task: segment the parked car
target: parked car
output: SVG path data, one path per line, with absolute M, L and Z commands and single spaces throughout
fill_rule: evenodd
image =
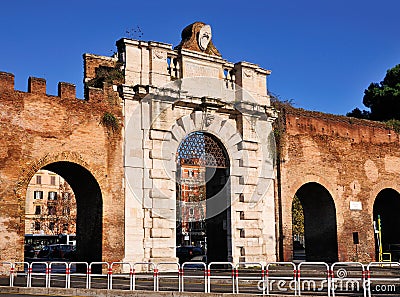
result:
M 26 244 L 25 243 L 24 250 L 24 257 L 27 258 L 34 258 L 35 256 L 35 252 L 36 254 L 34 247 L 32 245 Z
M 205 254 L 203 249 L 201 247 L 193 246 L 178 246 L 176 249 L 176 255 L 179 259 L 179 263 L 183 264 L 182 263 L 191 261 L 194 257 L 201 256 Z
M 42 248 L 39 252 L 37 256 L 37 258 L 44 258 L 52 260 L 53 259 L 61 259 L 70 260 L 73 256 L 74 255 L 76 250 L 75 246 L 66 244 L 51 244 L 53 245 L 48 245 Z

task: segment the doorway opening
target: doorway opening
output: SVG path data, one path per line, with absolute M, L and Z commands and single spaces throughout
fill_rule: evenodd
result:
M 381 234 L 381 238 L 379 241 L 379 233 L 376 233 L 376 259 L 379 260 L 379 244 L 382 248 L 383 260 L 388 260 L 389 252 L 392 261 L 398 261 L 400 258 L 400 217 L 399 213 L 400 209 L 400 194 L 395 190 L 387 188 L 379 192 L 375 200 L 373 210 L 373 215 L 375 230 L 379 232 L 378 219 L 379 218 Z
M 335 205 L 332 197 L 328 191 L 320 184 L 312 182 L 305 184 L 299 188 L 295 195 L 300 202 L 304 217 L 304 239 L 303 243 L 305 255 L 304 256 L 307 261 L 318 261 L 330 263 L 336 262 L 338 258 L 337 231 L 336 214 Z
M 179 146 L 177 154 L 177 177 L 176 234 L 177 256 L 181 262 L 194 260 L 209 261 L 227 261 L 232 255 L 231 247 L 230 196 L 229 173 L 229 159 L 225 149 L 220 142 L 213 135 L 202 132 L 193 132 L 186 136 Z
M 25 236 L 25 241 L 28 245 L 38 241 L 41 236 L 40 248 L 53 244 L 65 244 L 74 246 L 73 250 L 67 250 L 68 254 L 63 253 L 55 255 L 37 251 L 29 254 L 25 245 L 25 256 L 60 258 L 65 260 L 90 262 L 102 260 L 102 195 L 99 185 L 91 173 L 82 166 L 71 162 L 61 161 L 49 164 L 40 169 L 33 177 L 27 189 L 26 208 L 25 233 L 32 235 Z

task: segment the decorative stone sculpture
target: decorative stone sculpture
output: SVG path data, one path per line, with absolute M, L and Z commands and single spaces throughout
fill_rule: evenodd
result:
M 212 39 L 211 26 L 201 22 L 196 22 L 191 24 L 184 28 L 181 35 L 182 39 L 179 45 L 175 49 L 179 50 L 180 49 L 186 49 L 194 51 L 202 52 L 207 54 L 217 56 L 222 56 L 213 44 Z
M 211 27 L 208 25 L 204 25 L 200 30 L 197 38 L 198 40 L 198 44 L 201 50 L 205 51 L 207 48 L 207 47 L 211 40 L 212 35 L 211 31 Z

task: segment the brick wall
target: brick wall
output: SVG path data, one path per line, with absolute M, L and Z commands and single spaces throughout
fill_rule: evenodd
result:
M 27 185 L 37 170 L 57 162 L 70 162 L 89 172 L 97 182 L 101 191 L 103 228 L 99 237 L 102 245 L 102 258 L 109 261 L 122 260 L 124 251 L 124 194 L 122 185 L 123 175 L 122 139 L 121 131 L 112 131 L 99 123 L 105 112 L 113 113 L 122 124 L 122 114 L 121 107 L 108 98 L 109 93 L 98 89 L 89 90 L 86 100 L 75 98 L 75 86 L 67 83 L 60 83 L 58 96 L 46 95 L 46 83 L 45 79 L 29 78 L 29 92 L 14 90 L 14 76 L 9 73 L 0 72 L 0 127 L 2 139 L 0 143 L 0 261 L 13 260 L 23 261 L 23 251 L 25 200 Z M 72 173 L 64 178 L 75 179 Z
M 376 196 L 382 189 L 391 188 L 399 192 L 399 188 L 397 179 L 400 172 L 400 150 L 399 135 L 389 129 L 382 123 L 337 116 L 291 108 L 287 108 L 281 114 L 284 124 L 281 136 L 280 173 L 280 185 L 282 222 L 280 238 L 283 245 L 283 259 L 292 260 L 292 233 L 291 214 L 292 198 L 301 186 L 311 182 L 318 183 L 328 190 L 335 204 L 336 212 L 339 261 L 350 261 L 357 259 L 361 261 L 372 261 L 375 257 L 375 245 L 373 229 L 373 207 Z M 360 243 L 356 254 L 352 236 L 353 232 L 359 232 Z M 350 201 L 362 202 L 362 210 L 350 210 Z

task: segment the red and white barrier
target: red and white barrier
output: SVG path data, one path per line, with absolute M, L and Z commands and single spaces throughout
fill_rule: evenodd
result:
M 256 262 L 241 262 L 237 264 L 236 263 L 235 269 L 236 291 L 236 293 L 239 293 L 239 284 L 240 280 L 250 282 L 248 281 L 257 282 L 257 288 L 259 288 L 259 283 L 262 283 L 262 291 L 264 295 L 265 293 L 264 274 L 264 267 L 262 263 Z M 250 269 L 248 268 L 251 267 Z
M 282 285 L 282 289 L 285 294 L 289 291 L 293 292 L 294 295 L 296 295 L 298 290 L 297 287 L 297 272 L 296 265 L 291 262 L 270 262 L 265 266 L 265 270 L 263 291 L 266 291 L 266 295 L 270 295 L 275 283 L 278 285 L 278 290 Z
M 316 291 L 316 286 L 316 282 L 320 282 L 321 287 L 317 291 L 320 292 L 324 291 L 325 283 L 327 286 L 327 293 L 328 297 L 330 297 L 331 291 L 331 272 L 330 268 L 328 264 L 323 262 L 303 262 L 298 265 L 297 275 L 298 287 L 297 285 L 298 291 L 298 296 L 301 296 L 301 292 L 304 291 L 305 284 L 313 284 L 314 288 L 310 288 L 314 291 Z M 323 273 L 323 276 L 318 276 L 302 275 L 302 269 L 305 273 L 307 266 L 315 268 L 316 267 L 321 267 L 321 273 Z
M 50 289 L 51 285 L 51 279 L 57 276 L 64 277 L 64 280 L 65 284 L 64 288 L 68 288 L 68 281 L 70 272 L 68 263 L 66 262 L 50 262 L 49 266 L 48 281 L 48 286 Z
M 77 282 L 82 282 L 82 278 L 84 280 L 84 284 L 82 287 L 86 289 L 90 288 L 89 287 L 89 264 L 86 262 L 70 262 L 68 266 L 69 273 L 68 276 L 68 288 L 79 288 L 79 286 L 75 286 L 71 285 Z M 80 269 L 84 272 L 79 272 Z M 76 279 L 78 281 L 75 281 L 75 277 Z
M 157 274 L 157 278 L 156 291 L 160 291 L 160 279 L 164 278 L 167 279 L 176 279 L 178 284 L 178 291 L 181 292 L 181 267 L 179 263 L 173 262 L 162 262 L 156 264 Z M 171 265 L 175 269 L 170 269 Z
M 182 264 L 181 269 L 181 291 L 184 292 L 185 290 L 185 279 L 202 279 L 204 283 L 204 291 L 206 294 L 207 290 L 207 283 L 208 271 L 207 266 L 205 263 L 201 262 L 186 262 Z M 201 275 L 198 275 L 194 272 L 199 271 L 199 267 L 201 271 L 200 270 Z M 194 267 L 196 267 L 196 271 L 194 269 Z M 190 271 L 190 274 L 186 273 Z
M 110 281 L 109 283 L 110 276 L 110 264 L 107 262 L 92 262 L 89 264 L 88 273 L 88 289 L 92 289 L 92 284 L 93 278 L 95 278 L 99 280 L 106 280 L 106 289 L 110 289 Z M 93 269 L 94 265 L 96 267 L 100 266 L 100 273 L 93 273 Z M 107 271 L 104 274 L 103 271 Z
M 156 291 L 157 287 L 157 278 L 158 272 L 156 267 L 154 263 L 150 262 L 136 262 L 132 264 L 132 290 L 136 290 L 136 280 L 141 278 L 142 279 L 146 279 L 152 276 L 153 278 L 153 290 Z M 136 272 L 136 267 L 139 266 L 139 265 L 143 267 L 143 266 L 146 267 L 145 272 L 142 272 L 138 274 Z M 151 275 L 148 274 L 150 273 Z
M 363 264 L 359 262 L 337 262 L 332 264 L 330 273 L 331 277 L 331 286 L 332 296 L 334 297 L 336 292 L 354 293 L 362 290 L 364 297 L 366 297 L 367 293 L 366 278 L 366 272 Z
M 122 282 L 127 279 L 128 279 L 128 284 L 127 286 L 122 284 L 119 289 L 121 288 L 126 290 L 126 286 L 130 290 L 132 290 L 133 280 L 132 281 L 133 273 L 133 269 L 132 265 L 128 262 L 112 262 L 108 273 L 109 275 L 109 279 L 110 283 L 109 288 L 112 289 L 114 288 L 113 284 L 113 280 L 119 278 L 121 283 Z M 116 272 L 116 271 L 117 266 L 118 267 L 120 272 Z
M 235 293 L 235 268 L 233 263 L 229 262 L 211 262 L 208 264 L 207 279 L 207 283 L 208 293 L 211 293 L 211 280 L 214 279 L 227 279 L 232 281 L 232 293 Z M 220 266 L 228 266 L 230 271 L 227 272 L 231 275 L 213 275 L 212 272 L 212 267 L 217 265 Z

